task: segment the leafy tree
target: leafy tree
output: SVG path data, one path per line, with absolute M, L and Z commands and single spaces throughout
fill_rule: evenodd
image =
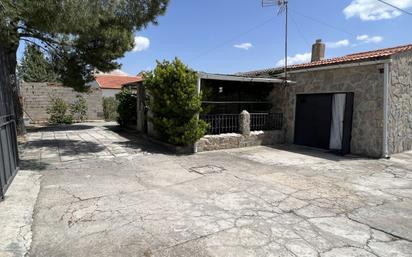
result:
M 201 95 L 198 95 L 196 87 L 197 77 L 196 73 L 185 65 L 177 58 L 173 62 L 165 61 L 161 63 L 157 61 L 157 66 L 154 71 L 145 74 L 144 84 L 150 94 L 149 106 L 153 116 L 151 120 L 157 133 L 158 133 L 161 139 L 174 145 L 186 146 L 194 143 L 204 135 L 207 127 L 207 125 L 203 120 L 199 120 L 197 115 L 202 111 L 201 104 Z
M 47 107 L 47 112 L 50 116 L 49 117 L 49 123 L 52 124 L 69 124 L 73 123 L 73 115 L 70 113 L 68 113 L 69 109 L 69 105 L 62 99 L 57 97 L 52 97 L 50 100 L 50 105 L 51 106 Z
M 50 55 L 56 63 L 56 67 L 63 83 L 80 91 L 85 90 L 84 84 L 92 79 L 92 72 L 96 69 L 105 72 L 118 68 L 119 64 L 115 60 L 123 56 L 125 52 L 131 50 L 134 44 L 133 33 L 145 27 L 150 23 L 156 24 L 157 16 L 165 14 L 168 0 L 35 0 L 0 0 L 0 87 L 12 95 L 14 112 L 18 118 L 18 127 L 20 132 L 24 130 L 22 119 L 22 109 L 19 98 L 16 80 L 16 51 L 21 41 L 27 41 L 38 45 Z
M 29 82 L 56 82 L 58 78 L 56 73 L 54 72 L 53 67 L 50 61 L 46 59 L 44 55 L 38 46 L 34 44 L 27 44 L 22 61 L 18 68 L 19 77 L 24 81 Z
M 118 111 L 117 113 L 118 107 L 118 102 L 115 97 L 103 97 L 103 107 L 104 117 L 106 121 L 116 121 L 118 118 Z
M 81 95 L 77 95 L 75 100 L 74 102 L 70 104 L 70 112 L 73 117 L 78 121 L 82 122 L 86 120 L 87 118 L 87 113 L 88 107 L 86 99 L 82 96 Z
M 130 124 L 135 123 L 136 123 L 137 115 L 137 97 L 130 92 L 130 91 L 126 89 L 122 89 L 122 91 L 115 96 L 118 103 L 117 110 L 118 115 L 117 120 L 117 121 L 121 126 L 125 127 Z
M 70 124 L 74 122 L 74 121 L 79 122 L 84 122 L 87 118 L 87 112 L 88 108 L 86 99 L 82 95 L 77 95 L 75 99 L 72 103 L 66 103 L 62 98 L 56 97 L 50 97 L 50 104 L 47 108 L 47 113 L 50 115 L 48 120 L 50 124 Z

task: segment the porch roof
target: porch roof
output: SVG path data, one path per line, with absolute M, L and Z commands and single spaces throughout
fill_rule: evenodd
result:
M 228 81 L 248 82 L 263 83 L 279 84 L 284 83 L 284 80 L 282 79 L 277 78 L 253 77 L 237 75 L 221 74 L 216 74 L 199 72 L 198 75 L 199 79 L 213 80 Z M 292 83 L 294 82 L 288 80 L 287 83 Z

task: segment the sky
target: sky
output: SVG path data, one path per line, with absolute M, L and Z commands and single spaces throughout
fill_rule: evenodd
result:
M 118 61 L 122 64 L 122 70 L 129 74 L 137 74 L 142 71 L 151 70 L 156 66 L 156 60 L 179 58 L 190 67 L 198 71 L 217 73 L 233 73 L 280 66 L 284 57 L 284 14 L 278 15 L 277 7 L 262 7 L 261 0 L 170 0 L 169 6 L 165 15 L 158 18 L 159 25 L 150 25 L 143 30 L 136 32 L 135 48 Z M 376 0 L 289 0 L 289 30 L 288 59 L 291 64 L 310 61 L 311 46 L 317 38 L 326 43 L 326 58 L 358 52 L 412 43 L 412 15 L 405 14 Z M 412 12 L 412 0 L 386 0 L 387 2 Z

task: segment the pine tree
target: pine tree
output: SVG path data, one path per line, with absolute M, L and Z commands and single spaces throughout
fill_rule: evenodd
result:
M 118 68 L 120 64 L 115 61 L 124 56 L 125 52 L 132 50 L 134 46 L 134 33 L 152 23 L 157 24 L 157 17 L 165 13 L 169 0 L 19 0 L 0 0 L 0 88 L 0 92 L 7 92 L 3 99 L 12 99 L 13 104 L 12 111 L 17 117 L 17 125 L 19 133 L 25 130 L 22 118 L 22 109 L 16 79 L 16 52 L 22 40 L 40 45 L 48 51 L 47 55 L 55 57 L 57 70 L 63 83 L 74 88 L 79 91 L 85 90 L 84 84 L 93 79 L 92 73 L 95 69 L 105 72 Z M 0 108 L 5 108 L 0 101 Z
M 44 55 L 38 46 L 33 44 L 27 44 L 26 47 L 23 58 L 20 65 L 18 67 L 18 72 L 19 78 L 26 82 L 56 82 L 58 78 L 57 74 L 54 72 L 53 67 L 51 63 Z

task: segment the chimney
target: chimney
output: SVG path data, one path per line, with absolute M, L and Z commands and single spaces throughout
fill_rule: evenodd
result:
M 321 39 L 317 39 L 315 44 L 313 44 L 312 49 L 312 53 L 311 62 L 319 61 L 323 59 L 324 59 L 325 55 L 325 44 L 321 42 L 323 41 Z

